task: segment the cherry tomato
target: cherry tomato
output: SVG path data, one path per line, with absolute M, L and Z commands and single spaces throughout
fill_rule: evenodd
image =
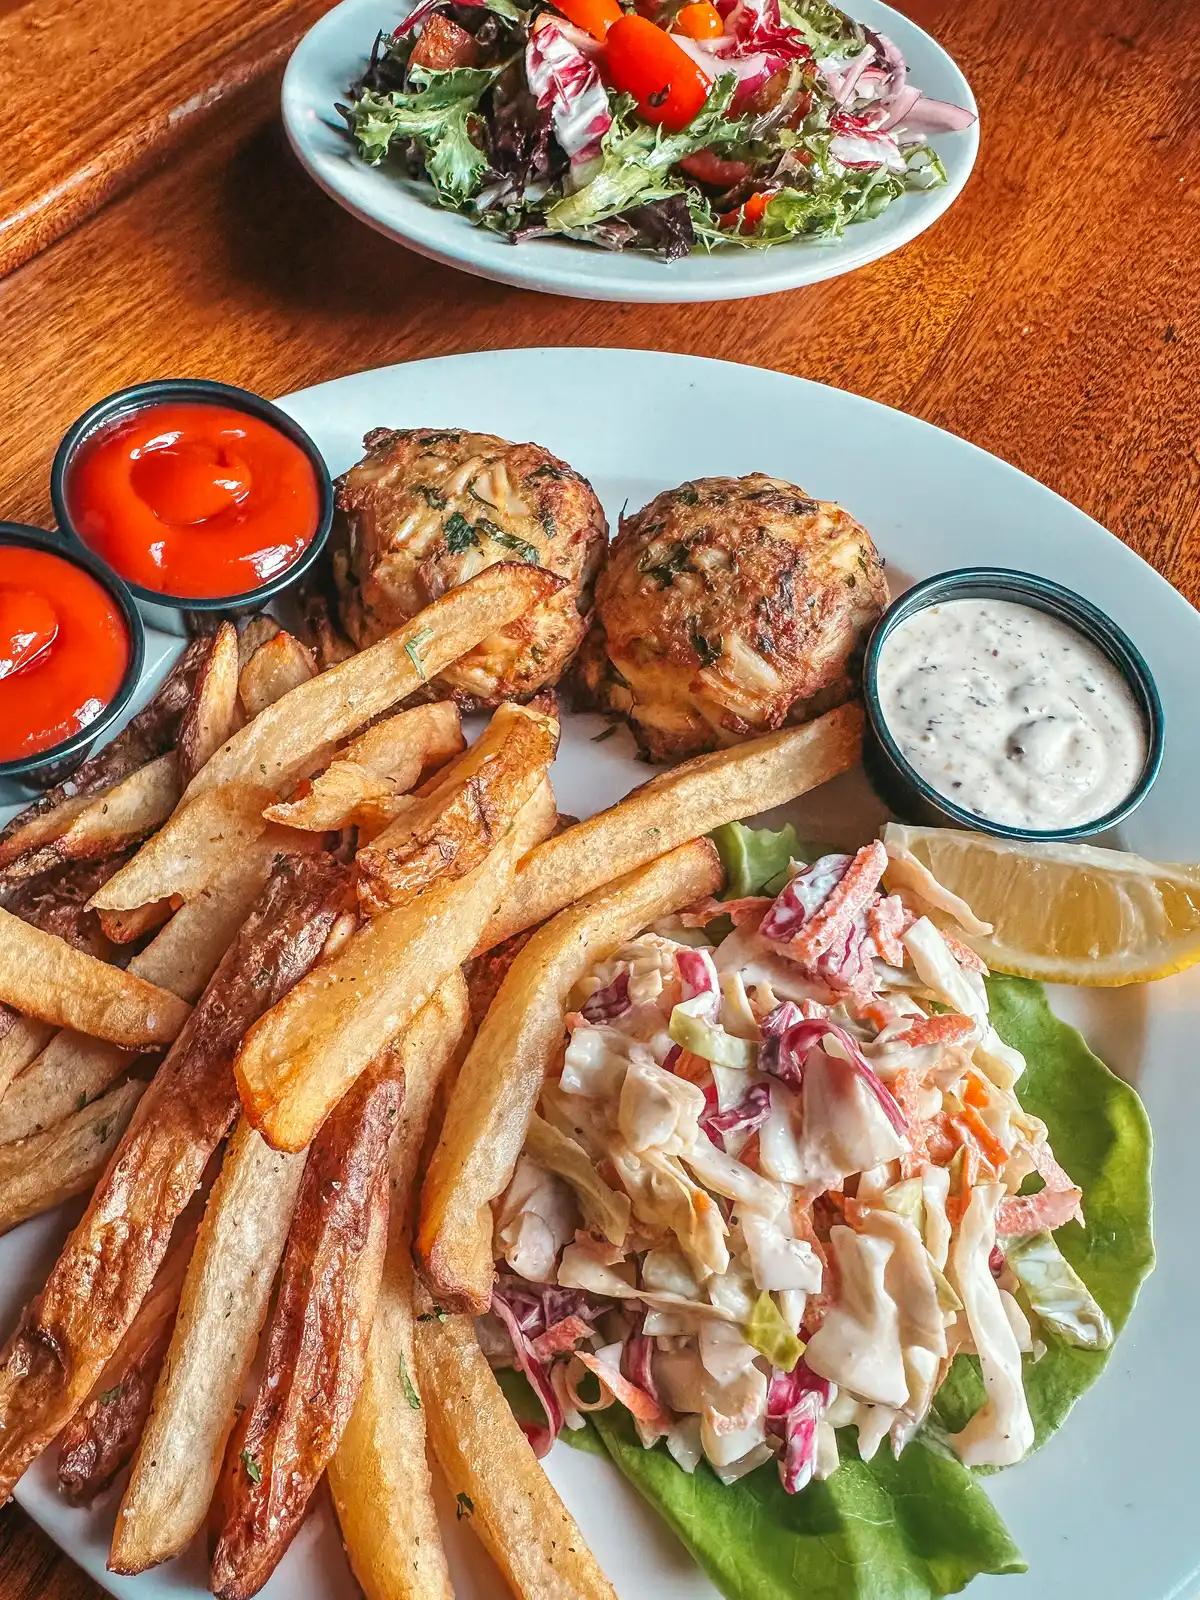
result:
M 720 225 L 727 229 L 735 229 L 743 233 L 753 233 L 764 214 L 772 195 L 764 192 L 756 192 L 749 197 L 740 208 L 719 215 Z
M 750 167 L 743 161 L 722 158 L 710 149 L 704 149 L 681 159 L 679 165 L 687 173 L 701 182 L 723 189 L 728 189 L 741 182 L 749 175 Z
M 623 13 L 616 0 L 553 0 L 558 10 L 572 23 L 598 40 L 604 40 L 610 27 L 622 19 Z
M 684 6 L 677 15 L 676 22 L 680 31 L 692 39 L 706 39 L 721 36 L 724 31 L 723 21 L 715 6 L 708 0 L 695 0 Z
M 640 16 L 625 15 L 609 29 L 606 42 L 606 59 L 612 83 L 619 90 L 633 95 L 645 119 L 675 132 L 686 125 L 702 107 L 709 91 L 709 81 L 704 73 L 666 32 Z

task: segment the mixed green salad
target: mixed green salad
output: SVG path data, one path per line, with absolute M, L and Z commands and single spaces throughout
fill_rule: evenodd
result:
M 876 217 L 908 189 L 933 189 L 947 179 L 929 136 L 968 128 L 973 112 L 926 96 L 909 82 L 905 60 L 896 45 L 822 0 L 638 0 L 626 10 L 617 0 L 531 0 L 422 0 L 393 33 L 378 35 L 367 70 L 340 107 L 363 161 L 397 161 L 430 184 L 438 202 L 514 241 L 558 235 L 612 249 L 641 248 L 671 259 L 720 245 L 767 246 L 798 237 L 835 238 L 851 223 Z

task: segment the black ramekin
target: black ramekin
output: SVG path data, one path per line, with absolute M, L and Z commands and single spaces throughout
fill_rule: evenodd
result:
M 955 827 L 1018 840 L 1041 841 L 1082 839 L 1105 831 L 1126 818 L 1144 799 L 1159 772 L 1164 746 L 1164 714 L 1155 681 L 1141 653 L 1111 618 L 1074 592 L 1050 580 L 1028 573 L 1000 568 L 981 567 L 950 570 L 919 583 L 894 601 L 875 628 L 864 660 L 864 695 L 867 714 L 863 764 L 878 795 L 901 820 L 920 824 Z M 1065 829 L 1029 830 L 994 822 L 959 807 L 929 784 L 906 758 L 887 727 L 879 700 L 877 677 L 881 650 L 893 631 L 919 611 L 954 599 L 1002 599 L 1030 606 L 1060 619 L 1095 644 L 1123 675 L 1142 717 L 1147 735 L 1147 754 L 1138 780 L 1118 806 L 1093 821 Z
M 141 382 L 111 394 L 90 408 L 72 424 L 59 445 L 51 468 L 51 497 L 57 525 L 84 549 L 89 548 L 74 527 L 65 491 L 67 475 L 82 444 L 98 430 L 153 405 L 175 402 L 210 404 L 238 410 L 265 421 L 304 450 L 316 474 L 319 499 L 318 525 L 312 540 L 296 561 L 275 577 L 246 592 L 218 598 L 176 597 L 126 581 L 146 623 L 162 631 L 185 635 L 212 631 L 214 616 L 234 616 L 261 610 L 268 602 L 299 581 L 320 558 L 328 537 L 334 510 L 334 490 L 328 469 L 316 444 L 298 423 L 273 403 L 245 389 L 204 379 L 170 379 Z
M 116 602 L 128 631 L 129 659 L 118 693 L 97 718 L 67 740 L 19 760 L 0 763 L 0 804 L 20 803 L 37 797 L 40 793 L 69 777 L 123 717 L 138 686 L 144 664 L 145 642 L 143 622 L 129 589 L 104 563 L 63 534 L 12 522 L 0 522 L 0 545 L 40 549 L 67 560 L 88 573 L 104 587 Z

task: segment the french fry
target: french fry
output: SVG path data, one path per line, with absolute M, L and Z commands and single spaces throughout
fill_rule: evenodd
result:
M 231 621 L 223 621 L 213 639 L 207 657 L 198 673 L 191 701 L 180 726 L 177 748 L 181 786 L 185 787 L 235 730 L 240 718 L 238 698 L 239 666 L 237 633 Z
M 131 911 L 173 895 L 187 902 L 210 889 L 218 888 L 231 866 L 245 852 L 261 845 L 279 851 L 313 848 L 313 841 L 301 832 L 277 828 L 263 818 L 263 810 L 273 797 L 268 789 L 248 783 L 234 782 L 201 793 L 195 800 L 182 804 L 170 821 L 92 896 L 91 908 L 103 911 Z
M 254 718 L 288 692 L 316 675 L 317 667 L 311 653 L 301 641 L 288 631 L 277 631 L 271 638 L 261 643 L 244 663 L 238 684 L 238 693 L 247 717 Z
M 165 897 L 135 910 L 123 911 L 98 910 L 97 915 L 102 931 L 111 942 L 118 945 L 135 942 L 164 924 L 169 920 L 175 908 L 173 897 Z
M 329 596 L 317 585 L 301 584 L 299 596 L 303 612 L 302 631 L 305 641 L 315 656 L 322 672 L 357 653 L 354 645 L 333 619 Z
M 249 1024 L 280 998 L 315 961 L 347 891 L 346 870 L 326 855 L 283 858 L 147 1091 L 40 1295 L 27 1309 L 0 1362 L 0 1500 L 81 1405 L 132 1322 L 166 1250 L 172 1228 L 199 1183 L 206 1164 L 237 1111 L 237 1096 L 230 1068 L 235 1048 Z
M 465 748 L 457 706 L 448 700 L 421 705 L 384 719 L 342 749 L 324 773 L 314 778 L 307 795 L 266 807 L 264 817 L 276 823 L 315 831 L 338 830 L 351 824 L 379 827 L 389 819 L 393 798 L 405 795 L 427 770 L 440 768 Z
M 36 1018 L 22 1016 L 13 1008 L 0 1002 L 0 1101 L 12 1082 L 29 1068 L 56 1032 L 53 1026 Z
M 459 1510 L 489 1551 L 514 1594 L 522 1600 L 616 1600 L 616 1596 L 531 1448 L 478 1344 L 470 1316 L 454 1315 L 418 1321 L 415 1330 L 415 1368 L 434 1454 Z
M 370 915 L 407 905 L 434 882 L 462 876 L 484 859 L 495 839 L 503 836 L 541 781 L 556 751 L 559 728 L 556 719 L 517 705 L 502 705 L 474 746 L 455 766 L 429 798 L 408 809 L 357 855 L 360 906 Z
M 477 1035 L 453 1090 L 441 1135 L 422 1187 L 417 1252 L 433 1290 L 447 1303 L 482 1314 L 490 1303 L 493 1274 L 491 1203 L 502 1193 L 512 1176 L 548 1067 L 562 1047 L 566 999 L 586 971 L 652 922 L 717 889 L 724 878 L 715 847 L 707 840 L 696 840 L 600 889 L 538 930 L 515 958 Z
M 25 852 L 58 838 L 78 815 L 99 795 L 174 747 L 180 722 L 190 701 L 193 683 L 210 645 L 206 639 L 194 640 L 178 659 L 150 701 L 121 732 L 56 788 L 52 789 L 0 830 L 0 868 L 6 867 Z
M 393 1037 L 403 1030 L 438 986 L 460 965 L 510 884 L 515 861 L 553 826 L 554 800 L 547 780 L 482 864 L 459 880 L 436 886 L 409 906 L 374 918 L 249 1031 L 235 1063 L 239 1092 L 248 1117 L 275 1149 L 302 1149 L 343 1094 Z
M 99 794 L 75 807 L 70 823 L 50 841 L 25 851 L 8 865 L 2 876 L 7 886 L 48 871 L 63 862 L 107 857 L 153 833 L 171 814 L 181 794 L 175 755 L 167 752 Z
M 146 1085 L 133 1079 L 121 1085 L 47 1131 L 0 1147 L 0 1234 L 70 1198 L 87 1191 L 99 1179 L 119 1137 L 123 1134 Z
M 242 853 L 217 890 L 210 890 L 183 907 L 149 945 L 132 957 L 126 970 L 191 1002 L 197 1000 L 267 881 L 274 857 L 270 851 Z M 46 1130 L 86 1104 L 123 1073 L 134 1059 L 130 1052 L 67 1028 L 53 1034 L 45 1023 L 29 1024 L 43 1030 L 41 1049 L 12 1083 L 0 1102 L 0 1144 Z M 4 1043 L 0 1039 L 0 1071 L 4 1065 Z
M 387 1250 L 359 1397 L 326 1474 L 353 1572 L 367 1600 L 454 1600 L 439 1533 L 426 1452 L 426 1420 L 413 1349 L 412 1188 L 434 1100 L 470 1030 L 462 976 L 455 972 L 420 1011 L 399 1042 L 399 1060 L 404 1076 L 404 1102 L 391 1144 L 391 1204 Z
M 265 613 L 259 613 L 249 618 L 241 627 L 238 638 L 239 660 L 239 673 L 244 669 L 258 648 L 282 631 L 276 619 Z
M 181 1552 L 204 1523 L 220 1471 L 236 1405 L 252 1363 L 295 1205 L 307 1155 L 273 1152 L 242 1117 L 231 1139 L 209 1198 L 185 1280 L 170 1345 L 120 1507 L 108 1566 L 115 1573 L 136 1574 Z
M 404 1097 L 396 1050 L 390 1044 L 328 1117 L 311 1145 L 290 1231 L 258 1389 L 227 1445 L 210 1587 L 219 1600 L 249 1600 L 269 1578 L 302 1523 L 311 1496 L 338 1444 L 359 1393 L 387 1241 L 389 1197 L 388 1145 Z
M 240 729 L 192 781 L 184 795 L 189 802 L 205 790 L 233 782 L 261 783 L 278 795 L 291 784 L 326 764 L 338 745 L 396 703 L 410 695 L 482 639 L 562 588 L 560 580 L 542 569 L 518 563 L 493 565 L 432 603 L 401 630 L 300 685 Z
M 23 1013 L 60 1027 L 68 1027 L 131 1048 L 166 1043 L 175 1038 L 187 1019 L 190 1007 L 177 996 L 71 946 L 66 941 L 27 924 L 6 910 L 0 910 L 0 1000 Z
M 481 951 L 550 916 L 602 884 L 683 843 L 728 822 L 780 806 L 850 768 L 860 753 L 862 714 L 857 706 L 844 705 L 801 727 L 786 729 L 693 759 L 655 777 L 614 806 L 544 842 L 519 867 L 512 891 L 480 942 Z
M 93 1394 L 59 1436 L 58 1487 L 72 1505 L 86 1504 L 107 1487 L 131 1458 L 149 1409 L 154 1383 L 170 1338 L 185 1271 L 194 1243 L 194 1229 L 186 1228 L 183 1237 L 173 1242 L 148 1294 L 106 1370 L 99 1391 Z

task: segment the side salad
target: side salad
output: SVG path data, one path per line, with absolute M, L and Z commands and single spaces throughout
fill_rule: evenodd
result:
M 906 850 L 879 840 L 854 853 L 795 860 L 795 837 L 731 827 L 722 842 L 734 898 L 706 903 L 636 939 L 586 978 L 568 1015 L 562 1072 L 545 1086 L 513 1182 L 493 1210 L 498 1281 L 480 1334 L 495 1363 L 522 1371 L 545 1415 L 528 1429 L 539 1451 L 592 1414 L 623 1407 L 644 1450 L 662 1444 L 685 1474 L 706 1465 L 727 1486 L 771 1462 L 789 1496 L 845 1470 L 836 1430 L 852 1427 L 862 1463 L 886 1443 L 896 1459 L 918 1435 L 972 1468 L 1015 1464 L 1042 1433 L 1026 1388 L 1049 1349 L 1103 1358 L 1115 1326 L 1055 1238 L 1083 1223 L 1083 1188 L 1057 1161 L 1046 1125 L 1017 1095 L 1027 1061 L 993 1026 L 983 964 L 963 940 L 987 929 Z M 948 1383 L 957 1356 L 977 1358 L 982 1387 Z M 1133 1139 L 1127 1165 L 1140 1171 L 1147 1154 Z M 1147 1269 L 1130 1246 L 1132 1284 Z
M 638 248 L 675 259 L 698 247 L 765 247 L 798 237 L 835 238 L 851 223 L 876 217 L 907 190 L 934 188 L 947 180 L 929 136 L 964 129 L 975 120 L 971 111 L 929 98 L 909 82 L 906 63 L 895 43 L 849 18 L 826 0 L 636 0 L 636 10 L 612 0 L 531 0 L 421 0 L 394 32 L 377 36 L 367 70 L 340 107 L 362 159 L 374 165 L 391 158 L 429 182 L 438 202 L 513 240 L 559 235 L 613 249 Z

